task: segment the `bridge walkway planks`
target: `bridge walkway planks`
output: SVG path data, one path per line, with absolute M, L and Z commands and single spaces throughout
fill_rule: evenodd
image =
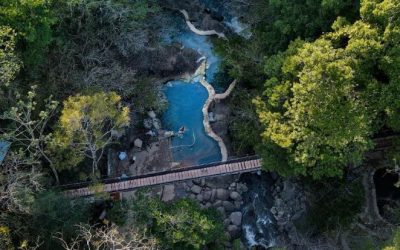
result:
M 103 184 L 103 191 L 111 193 L 129 191 L 138 188 L 164 184 L 200 178 L 211 177 L 215 176 L 240 173 L 257 171 L 261 169 L 261 160 L 258 158 L 251 157 L 240 161 L 225 162 L 215 165 L 200 167 L 194 167 L 177 170 L 169 172 L 162 172 L 144 176 L 139 176 L 133 179 L 125 180 L 120 180 L 113 182 Z M 73 197 L 90 196 L 94 194 L 94 191 L 86 185 L 82 187 L 66 190 L 65 192 L 68 196 Z

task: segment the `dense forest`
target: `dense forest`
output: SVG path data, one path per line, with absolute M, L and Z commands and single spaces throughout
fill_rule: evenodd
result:
M 167 41 L 167 37 L 178 37 L 182 32 L 180 27 L 192 22 L 200 28 L 224 32 L 224 37 L 208 37 L 221 62 L 217 78 L 236 79 L 238 83 L 227 100 L 221 101 L 230 112 L 225 121 L 230 152 L 233 156 L 258 155 L 262 160 L 263 175 L 273 176 L 275 182 L 292 183 L 301 188 L 306 208 L 301 217 L 290 222 L 298 231 L 287 233 L 286 238 L 296 235 L 297 245 L 285 240 L 277 241 L 273 249 L 400 249 L 399 153 L 400 107 L 400 0 L 268 0 L 220 1 L 231 15 L 236 15 L 245 28 L 245 33 L 235 32 L 227 27 L 222 14 L 213 5 L 216 1 L 98 0 L 1 0 L 0 9 L 0 249 L 238 249 L 247 249 L 243 241 L 245 228 L 223 219 L 230 203 L 242 208 L 247 204 L 239 204 L 235 192 L 226 198 L 224 214 L 214 206 L 201 204 L 204 193 L 214 188 L 196 182 L 189 188 L 196 196 L 164 202 L 152 188 L 140 189 L 128 198 L 115 199 L 103 190 L 104 180 L 110 176 L 111 152 L 123 151 L 124 145 L 133 144 L 129 136 L 146 133 L 144 144 L 163 144 L 147 134 L 155 133 L 156 121 L 169 106 L 163 90 L 165 83 L 194 73 L 200 65 L 199 52 L 180 43 Z M 71 198 L 64 192 L 65 186 L 86 182 L 95 195 L 89 198 Z M 186 8 L 192 17 L 186 23 L 181 11 Z M 148 115 L 153 123 L 151 131 L 147 127 Z M 141 148 L 142 140 L 134 140 L 135 147 Z M 396 195 L 381 197 L 386 191 Z M 197 186 L 203 186 L 203 191 L 195 191 Z M 278 228 L 278 233 L 291 230 Z M 235 225 L 235 238 L 231 233 Z

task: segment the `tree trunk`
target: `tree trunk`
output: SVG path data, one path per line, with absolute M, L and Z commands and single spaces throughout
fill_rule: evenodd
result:
M 57 186 L 60 185 L 59 177 L 57 172 L 55 168 L 52 166 L 50 166 L 51 169 L 56 180 L 56 184 Z

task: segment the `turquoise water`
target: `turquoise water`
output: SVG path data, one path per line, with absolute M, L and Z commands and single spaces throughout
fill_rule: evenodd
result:
M 204 131 L 202 108 L 208 96 L 206 89 L 199 83 L 198 79 L 193 79 L 190 83 L 178 80 L 172 81 L 167 83 L 164 88 L 164 92 L 168 100 L 169 106 L 162 118 L 164 127 L 166 130 L 178 131 L 181 126 L 185 126 L 186 130 L 182 137 L 174 137 L 172 140 L 173 154 L 174 160 L 190 165 L 209 163 L 221 160 L 220 149 L 217 142 L 208 136 Z M 206 57 L 209 66 L 206 71 L 206 79 L 211 85 L 218 70 L 220 63 L 220 59 L 212 52 L 212 44 L 203 36 L 199 36 L 189 31 L 181 34 L 172 40 L 179 42 L 184 46 L 198 51 L 201 55 Z

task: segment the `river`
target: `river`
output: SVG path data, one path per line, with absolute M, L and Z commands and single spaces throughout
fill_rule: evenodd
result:
M 169 105 L 162 117 L 164 128 L 176 132 L 184 125 L 186 131 L 182 137 L 176 136 L 172 138 L 172 151 L 174 160 L 182 163 L 185 165 L 194 165 L 220 161 L 221 159 L 221 152 L 218 143 L 213 139 L 207 135 L 203 125 L 203 117 L 202 108 L 208 97 L 208 92 L 199 81 L 198 76 L 187 82 L 180 80 L 174 80 L 165 84 L 164 89 Z M 272 201 L 272 197 L 270 193 L 270 185 L 271 181 L 267 174 L 244 174 L 240 180 L 246 183 L 249 189 L 245 197 L 245 202 L 241 209 L 243 214 L 242 231 L 242 240 L 248 249 L 255 247 L 263 249 L 267 249 L 275 245 L 276 229 L 276 222 L 270 211 Z M 221 60 L 213 51 L 213 46 L 208 37 L 196 35 L 192 32 L 185 26 L 179 34 L 165 39 L 169 42 L 179 42 L 183 46 L 195 50 L 200 54 L 198 59 L 205 58 L 207 63 L 205 74 L 207 82 L 211 84 L 218 93 L 224 92 L 225 88 L 216 84 L 215 76 L 219 71 Z M 226 23 L 234 32 L 240 25 L 232 27 Z M 236 20 L 233 16 L 230 20 Z
M 185 129 L 183 136 L 175 136 L 172 140 L 172 150 L 174 160 L 184 163 L 184 165 L 194 165 L 220 161 L 221 159 L 221 153 L 217 142 L 206 134 L 203 124 L 203 119 L 202 108 L 208 96 L 206 89 L 200 84 L 199 78 L 195 78 L 188 82 L 181 80 L 174 80 L 167 83 L 163 89 L 168 101 L 168 108 L 162 117 L 163 122 L 165 129 L 177 132 L 183 125 Z M 202 57 L 207 59 L 206 79 L 212 86 L 215 75 L 218 71 L 220 60 L 213 52 L 213 46 L 207 37 L 197 35 L 187 29 L 178 36 L 173 39 L 174 42 L 179 42 L 184 46 L 196 50 L 200 54 L 199 59 Z M 217 86 L 213 87 L 218 91 L 224 90 Z

